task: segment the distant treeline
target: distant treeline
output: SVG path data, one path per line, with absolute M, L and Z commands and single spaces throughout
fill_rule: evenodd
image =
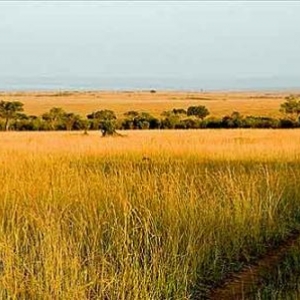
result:
M 85 117 L 79 115 L 71 112 L 67 112 L 61 108 L 54 107 L 40 116 L 30 115 L 23 113 L 23 103 L 16 101 L 0 101 L 0 130 L 6 131 L 10 130 L 21 131 L 74 130 L 101 130 L 104 136 L 113 134 L 118 130 L 134 129 L 138 130 L 149 129 L 194 129 L 217 128 L 300 128 L 300 96 L 291 95 L 285 98 L 285 102 L 280 105 L 281 118 L 274 118 L 262 116 L 243 116 L 237 111 L 219 118 L 209 116 L 211 112 L 204 106 L 191 106 L 186 110 L 182 108 L 175 108 L 169 111 L 163 112 L 160 117 L 155 117 L 147 112 L 130 111 L 126 112 L 123 116 L 118 118 L 113 111 L 104 109 L 93 112 Z

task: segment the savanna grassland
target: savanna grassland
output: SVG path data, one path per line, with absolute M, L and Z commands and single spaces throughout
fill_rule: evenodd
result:
M 213 116 L 218 117 L 230 114 L 234 111 L 238 111 L 243 115 L 247 115 L 275 117 L 280 116 L 279 110 L 279 105 L 283 102 L 285 97 L 289 95 L 292 91 L 280 92 L 181 92 L 159 91 L 152 93 L 149 91 L 118 91 L 114 92 L 108 91 L 63 91 L 59 92 L 0 92 L 0 99 L 6 101 L 19 101 L 24 103 L 24 109 L 27 114 L 39 115 L 44 113 L 53 107 L 60 107 L 68 111 L 84 115 L 103 108 L 115 111 L 118 117 L 122 116 L 127 111 L 132 110 L 140 112 L 145 111 L 157 117 L 164 111 L 170 110 L 174 108 L 186 108 L 193 105 L 204 105 L 211 111 Z
M 103 138 L 96 131 L 87 135 L 77 132 L 1 132 L 0 137 L 0 202 L 0 299 L 204 299 L 211 289 L 231 271 L 239 269 L 287 237 L 292 230 L 299 227 L 300 217 L 300 130 L 272 130 L 122 131 L 123 136 Z

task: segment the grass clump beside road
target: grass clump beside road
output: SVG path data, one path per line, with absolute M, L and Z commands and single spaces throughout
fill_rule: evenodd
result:
M 186 299 L 194 297 L 201 297 L 227 274 L 263 253 L 268 246 L 278 243 L 298 224 L 300 216 L 300 161 L 296 146 L 298 142 L 294 132 L 284 131 L 276 133 L 269 131 L 255 132 L 250 131 L 233 132 L 225 137 L 224 133 L 212 131 L 208 136 L 197 132 L 181 133 L 182 147 L 178 146 L 176 132 L 146 134 L 128 132 L 128 138 L 97 139 L 96 146 L 91 143 L 96 137 L 64 134 L 30 134 L 24 133 L 1 135 L 6 144 L 1 144 L 0 171 L 0 221 L 0 299 Z M 265 151 L 268 145 L 273 150 L 277 142 L 278 152 Z M 193 148 L 188 144 L 189 139 L 194 141 Z M 124 150 L 120 150 L 119 143 L 124 143 Z M 219 139 L 223 147 L 213 141 Z M 236 154 L 228 150 L 238 148 Z M 289 144 L 279 148 L 283 141 Z M 75 148 L 80 139 L 82 144 Z

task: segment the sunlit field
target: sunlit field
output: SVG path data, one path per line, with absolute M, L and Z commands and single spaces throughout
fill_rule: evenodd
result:
M 63 91 L 59 92 L 0 92 L 0 99 L 6 101 L 21 101 L 24 105 L 25 113 L 29 114 L 40 115 L 54 107 L 61 107 L 66 110 L 85 116 L 94 111 L 101 109 L 109 109 L 115 111 L 118 117 L 122 117 L 126 111 L 134 110 L 140 112 L 145 111 L 157 117 L 164 111 L 170 110 L 174 108 L 187 108 L 193 105 L 203 105 L 208 108 L 212 116 L 221 117 L 227 114 L 229 115 L 234 111 L 238 111 L 243 115 L 247 115 L 277 117 L 282 116 L 279 112 L 279 105 L 283 102 L 285 97 L 292 93 L 297 93 L 297 91 L 275 92 L 189 92 L 177 92 L 159 91 L 152 93 L 149 91 L 136 91 L 120 92 L 102 91 L 81 92 Z
M 0 299 L 202 299 L 231 271 L 237 270 L 286 237 L 294 229 L 299 227 L 300 215 L 300 130 L 232 130 L 146 131 L 121 131 L 122 136 L 102 138 L 99 132 L 91 132 L 87 135 L 77 132 L 0 132 Z

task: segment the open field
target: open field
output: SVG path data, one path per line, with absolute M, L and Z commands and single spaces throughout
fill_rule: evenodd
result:
M 210 289 L 230 271 L 239 269 L 243 264 L 249 262 L 286 237 L 291 230 L 299 226 L 300 212 L 300 130 L 217 130 L 191 131 L 126 131 L 124 137 L 100 138 L 100 134 L 93 132 L 86 136 L 80 133 L 44 132 L 23 133 L 19 132 L 0 133 L 0 156 L 0 299 L 202 299 Z
M 293 130 L 260 130 L 242 129 L 236 130 L 220 129 L 216 130 L 208 129 L 204 131 L 200 130 L 148 130 L 142 131 L 134 130 L 120 131 L 123 137 L 101 138 L 101 133 L 98 131 L 91 131 L 87 136 L 79 132 L 0 132 L 0 152 L 13 151 L 33 155 L 57 154 L 71 156 L 101 156 L 110 157 L 119 156 L 132 158 L 169 157 L 189 158 L 194 157 L 198 160 L 249 160 L 276 161 L 281 158 L 288 162 L 300 158 L 300 131 L 295 129 Z
M 114 110 L 119 116 L 128 110 L 146 111 L 158 117 L 163 111 L 175 108 L 186 108 L 193 105 L 202 105 L 207 106 L 213 116 L 219 117 L 237 111 L 244 115 L 249 115 L 277 117 L 280 115 L 278 111 L 280 103 L 284 102 L 284 97 L 293 92 L 193 92 L 167 92 L 159 91 L 155 93 L 150 93 L 149 91 L 141 92 L 60 92 L 34 92 L 0 93 L 0 100 L 9 101 L 17 100 L 24 103 L 25 113 L 39 115 L 47 111 L 53 107 L 61 107 L 68 111 L 85 115 L 99 109 L 109 109 Z

